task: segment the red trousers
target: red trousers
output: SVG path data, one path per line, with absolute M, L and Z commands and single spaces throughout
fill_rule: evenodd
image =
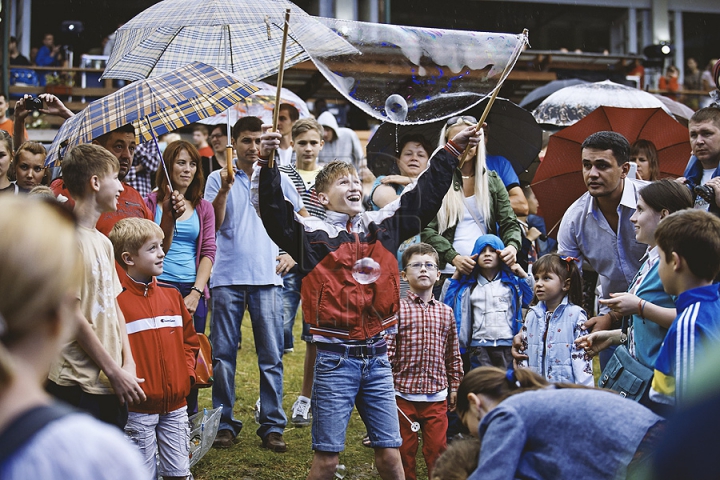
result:
M 447 413 L 447 405 L 446 401 L 434 402 L 411 402 L 396 396 L 397 406 L 409 418 L 410 422 L 398 411 L 400 430 L 403 441 L 400 452 L 406 480 L 416 480 L 416 457 L 418 446 L 418 433 L 411 430 L 411 422 L 417 422 L 421 425 L 422 437 L 422 451 L 428 470 L 428 478 L 430 478 L 436 461 L 447 445 L 446 434 L 448 426 Z

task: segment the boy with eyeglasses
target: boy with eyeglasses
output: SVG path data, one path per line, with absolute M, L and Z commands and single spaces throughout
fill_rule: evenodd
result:
M 410 245 L 403 253 L 401 277 L 409 283 L 408 295 L 400 301 L 397 334 L 387 338 L 389 359 L 392 367 L 400 430 L 403 441 L 400 452 L 406 479 L 416 480 L 415 460 L 418 446 L 418 428 L 422 430 L 423 453 L 430 477 L 436 461 L 447 445 L 446 436 L 448 425 L 447 411 L 455 409 L 457 390 L 463 377 L 462 361 L 459 350 L 456 327 L 452 309 L 433 297 L 432 289 L 440 274 L 438 269 L 439 255 L 433 247 L 425 243 Z

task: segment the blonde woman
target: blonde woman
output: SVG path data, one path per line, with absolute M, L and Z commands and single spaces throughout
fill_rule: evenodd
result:
M 37 478 L 110 479 L 148 478 L 137 452 L 118 430 L 87 415 L 55 403 L 43 388 L 51 362 L 58 356 L 62 347 L 73 337 L 77 323 L 80 319 L 78 295 L 82 270 L 74 221 L 69 214 L 47 201 L 25 196 L 3 195 L 0 199 L 0 282 L 3 293 L 0 297 L 0 445 L 0 478 L 7 480 Z
M 486 168 L 484 142 L 480 141 L 481 148 L 474 148 L 468 151 L 467 160 L 459 166 L 455 173 L 452 186 L 443 200 L 442 205 L 436 217 L 421 233 L 422 241 L 431 245 L 438 251 L 440 258 L 441 280 L 434 290 L 435 297 L 440 299 L 440 290 L 445 280 L 457 270 L 466 275 L 471 273 L 477 260 L 470 254 L 478 237 L 490 233 L 498 235 L 506 246 L 500 253 L 503 261 L 509 265 L 513 265 L 521 246 L 521 230 L 504 185 L 496 173 Z M 452 117 L 446 124 L 441 133 L 440 140 L 442 144 L 460 131 L 476 123 L 473 117 Z

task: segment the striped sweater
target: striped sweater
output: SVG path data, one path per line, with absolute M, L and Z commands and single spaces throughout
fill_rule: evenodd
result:
M 657 358 L 650 396 L 653 401 L 666 404 L 682 404 L 688 391 L 688 383 L 692 378 L 697 363 L 703 359 L 703 348 L 707 343 L 720 341 L 720 283 L 684 291 L 677 297 L 676 306 L 678 316 L 669 329 Z

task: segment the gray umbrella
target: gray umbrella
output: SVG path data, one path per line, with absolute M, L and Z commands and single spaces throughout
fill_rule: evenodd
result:
M 570 86 L 587 83 L 587 81 L 578 79 L 567 79 L 563 80 L 555 80 L 533 90 L 524 97 L 519 104 L 519 106 L 531 111 L 537 107 L 543 100 L 560 89 Z
M 622 85 L 606 80 L 606 81 L 576 85 L 561 89 L 546 98 L 533 112 L 533 116 L 540 125 L 554 127 L 566 127 L 574 124 L 599 107 L 604 106 L 627 108 L 662 108 L 666 113 L 671 114 L 668 108 L 656 97 L 649 93 L 639 89 Z

